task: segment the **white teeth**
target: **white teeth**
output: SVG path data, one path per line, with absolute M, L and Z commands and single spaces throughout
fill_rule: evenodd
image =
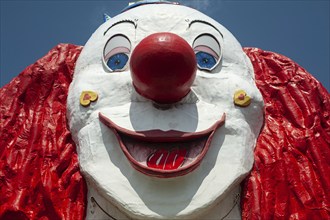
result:
M 176 154 L 172 164 L 173 168 L 174 167 L 178 154 Z
M 149 159 L 150 160 L 154 157 L 154 153 L 153 155 L 152 153 Z
M 161 154 L 161 155 L 158 159 L 156 163 L 157 167 L 158 166 L 163 156 L 163 154 Z

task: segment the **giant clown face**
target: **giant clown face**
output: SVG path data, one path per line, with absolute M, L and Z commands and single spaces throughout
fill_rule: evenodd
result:
M 193 9 L 178 5 L 166 4 L 149 4 L 130 9 L 111 19 L 99 27 L 86 44 L 77 62 L 73 81 L 70 87 L 68 102 L 68 116 L 70 129 L 77 146 L 80 166 L 90 187 L 96 189 L 108 203 L 112 204 L 128 216 L 138 218 L 189 218 L 205 212 L 225 197 L 227 192 L 239 184 L 252 167 L 254 146 L 263 121 L 263 104 L 261 95 L 255 85 L 252 65 L 237 41 L 228 30 L 207 16 Z

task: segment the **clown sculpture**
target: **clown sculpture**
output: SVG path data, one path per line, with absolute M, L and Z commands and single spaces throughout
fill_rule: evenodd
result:
M 60 45 L 39 62 L 25 71 L 30 78 L 23 76 L 1 90 L 1 94 L 14 97 L 5 103 L 2 112 L 3 133 L 0 180 L 1 191 L 0 206 L 0 219 L 222 219 L 329 219 L 329 179 L 325 176 L 329 170 L 326 161 L 329 155 L 330 131 L 330 98 L 326 90 L 301 68 L 296 67 L 297 73 L 291 78 L 293 62 L 282 56 L 255 49 L 244 49 L 227 29 L 209 17 L 195 10 L 175 3 L 163 1 L 145 1 L 131 5 L 120 14 L 101 25 L 90 38 L 80 53 L 81 48 L 71 45 Z M 35 78 L 42 85 L 40 90 L 31 80 Z M 294 166 L 296 170 L 286 170 L 283 164 Z M 20 128 L 9 128 L 14 124 L 19 124 Z M 21 176 L 23 181 L 15 182 Z M 256 160 L 251 174 L 247 177 Z M 23 103 L 20 108 L 15 103 Z M 17 170 L 28 173 L 23 175 Z M 312 85 L 305 85 L 308 80 Z

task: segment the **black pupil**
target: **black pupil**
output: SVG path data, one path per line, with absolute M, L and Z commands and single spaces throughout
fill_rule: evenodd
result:
M 205 63 L 205 64 L 209 62 L 209 59 L 205 58 L 203 58 L 203 63 Z
M 118 58 L 115 62 L 115 65 L 119 65 L 121 62 Z

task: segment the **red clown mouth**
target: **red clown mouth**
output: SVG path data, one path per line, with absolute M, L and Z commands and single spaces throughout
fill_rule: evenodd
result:
M 216 130 L 224 124 L 225 120 L 225 114 L 209 128 L 205 130 L 197 132 L 185 132 L 173 130 L 165 131 L 159 130 L 133 131 L 123 128 L 117 125 L 101 113 L 99 113 L 99 120 L 113 131 L 117 138 L 122 150 L 134 168 L 139 171 L 147 175 L 163 178 L 175 177 L 184 175 L 194 170 L 201 162 L 208 150 L 214 134 Z

